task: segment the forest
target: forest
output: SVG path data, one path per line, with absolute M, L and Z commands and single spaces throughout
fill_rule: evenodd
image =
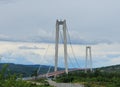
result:
M 120 65 L 114 65 L 116 66 L 112 66 L 97 68 L 93 70 L 95 71 L 91 72 L 89 70 L 86 74 L 84 71 L 79 71 L 71 72 L 67 75 L 65 74 L 58 76 L 57 76 L 55 81 L 57 82 L 72 83 L 77 83 L 85 85 L 85 87 L 120 87 Z M 36 68 L 37 70 L 39 66 L 37 65 L 34 66 L 30 65 L 25 65 L 9 64 L 1 64 L 0 69 L 0 87 L 53 87 L 49 85 L 49 83 L 45 80 L 47 79 L 41 79 L 34 81 L 30 82 L 32 81 L 24 81 L 23 82 L 22 77 L 27 76 L 36 76 Z M 47 72 L 48 66 L 42 66 L 42 68 L 41 72 L 44 73 L 42 72 Z M 31 82 L 38 82 L 42 84 L 38 85 L 37 85 L 34 83 Z M 59 70 L 63 70 L 63 68 L 59 68 Z M 52 70 L 53 72 L 53 67 Z M 17 79 L 18 78 L 20 79 Z
M 38 85 L 34 83 L 31 81 L 24 81 L 23 82 L 22 77 L 20 74 L 19 76 L 15 74 L 11 74 L 8 70 L 7 72 L 7 69 L 9 65 L 8 64 L 4 64 L 6 65 L 3 65 L 2 69 L 0 71 L 0 87 L 53 87 L 51 86 L 50 86 L 48 82 L 43 79 L 38 81 L 41 83 Z M 18 78 L 20 79 L 17 79 Z
M 94 72 L 87 71 L 89 72 L 85 73 L 84 71 L 80 71 L 72 72 L 67 75 L 65 74 L 57 77 L 56 80 L 58 82 L 62 82 L 69 83 L 67 82 L 76 83 L 84 84 L 85 86 L 86 87 L 120 87 L 120 73 L 118 72 L 106 72 L 99 70 L 101 69 L 95 69 L 97 70 L 94 70 Z

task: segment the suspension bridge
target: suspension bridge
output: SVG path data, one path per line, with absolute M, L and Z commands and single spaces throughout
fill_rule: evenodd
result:
M 51 66 L 49 68 L 47 72 L 48 73 L 43 74 L 39 74 L 41 66 L 39 68 L 37 72 L 38 76 L 37 74 L 37 77 L 27 77 L 22 79 L 25 80 L 32 80 L 36 78 L 38 79 L 41 78 L 45 78 L 54 77 L 65 73 L 68 74 L 69 72 L 73 72 L 79 70 L 85 70 L 86 73 L 88 69 L 91 71 L 92 71 L 92 59 L 91 48 L 90 46 L 86 46 L 86 59 L 85 68 L 80 68 L 80 65 L 78 59 L 76 57 L 75 53 L 73 49 L 72 43 L 71 41 L 69 32 L 67 28 L 66 21 L 67 20 L 56 20 L 56 26 L 55 41 L 55 52 L 54 67 L 54 71 L 52 72 L 50 72 Z M 60 37 L 62 41 L 61 41 L 63 45 L 64 49 L 63 48 L 64 58 L 64 66 L 65 70 L 62 70 L 58 71 L 58 65 L 59 51 Z M 77 68 L 69 69 L 68 64 L 68 59 L 70 62 L 70 57 L 68 53 L 68 49 L 67 44 L 68 44 L 70 45 L 74 59 L 75 62 L 79 68 Z M 48 45 L 45 55 L 47 54 L 47 49 L 48 51 L 49 47 Z M 68 42 L 69 40 L 69 43 Z

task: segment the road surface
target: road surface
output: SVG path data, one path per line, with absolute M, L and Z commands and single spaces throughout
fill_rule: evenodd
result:
M 48 80 L 49 84 L 55 87 L 85 87 L 83 85 L 70 83 L 57 83 L 51 80 Z

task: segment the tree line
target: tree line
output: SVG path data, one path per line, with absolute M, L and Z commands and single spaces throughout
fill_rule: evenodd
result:
M 89 70 L 86 74 L 84 71 L 78 71 L 69 73 L 68 75 L 64 74 L 60 76 L 59 75 L 56 79 L 57 82 L 64 82 L 68 83 L 66 82 L 79 83 L 83 84 L 87 87 L 103 87 L 101 86 L 106 87 L 120 87 L 120 73 L 118 72 L 103 72 L 97 69 L 98 70 L 96 70 L 93 72 L 89 72 Z
M 8 64 L 4 64 L 6 65 L 3 65 L 2 69 L 0 71 L 0 87 L 53 87 L 48 84 L 46 84 L 47 82 L 43 80 L 45 79 L 41 79 L 40 82 L 41 83 L 43 84 L 39 85 L 36 85 L 35 83 L 24 81 L 23 82 L 22 77 L 20 74 L 19 76 L 15 74 L 11 74 L 9 71 L 8 69 L 7 71 L 7 69 L 9 65 Z M 21 79 L 16 79 L 19 78 Z

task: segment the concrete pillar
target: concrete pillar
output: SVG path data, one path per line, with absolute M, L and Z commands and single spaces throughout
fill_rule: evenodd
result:
M 56 39 L 55 44 L 55 70 L 53 71 L 57 71 L 58 63 L 58 51 L 59 47 L 58 49 L 59 45 L 58 47 L 59 41 L 59 37 L 60 25 L 64 26 L 63 27 L 63 31 L 64 43 L 64 54 L 65 66 L 65 70 L 66 74 L 68 74 L 68 70 L 67 57 L 67 40 L 66 27 L 66 20 L 62 21 L 58 21 L 57 19 L 56 24 L 56 34 L 55 41 Z
M 66 74 L 68 74 L 68 70 L 67 57 L 67 41 L 66 28 L 66 20 L 64 20 L 63 29 L 64 41 L 64 56 L 65 66 L 65 70 Z
M 85 72 L 87 72 L 87 68 L 88 70 L 89 68 L 92 73 L 92 59 L 91 48 L 92 47 L 88 46 L 86 48 L 86 54 L 85 67 Z
M 57 19 L 56 24 L 56 31 L 55 44 L 55 71 L 57 71 L 58 63 L 58 49 L 59 37 L 59 21 Z

